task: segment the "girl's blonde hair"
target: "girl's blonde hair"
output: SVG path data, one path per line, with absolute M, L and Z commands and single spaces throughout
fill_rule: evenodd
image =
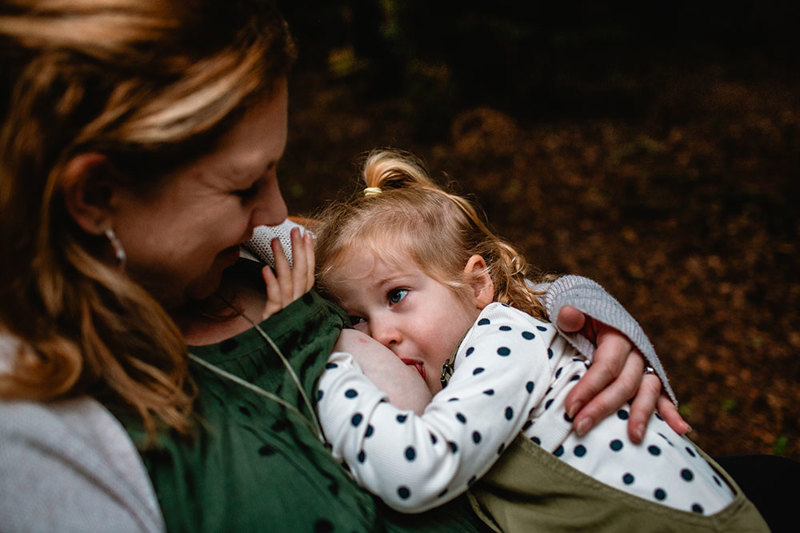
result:
M 186 434 L 189 430 L 193 388 L 187 374 L 186 346 L 180 331 L 157 301 L 116 267 L 98 259 L 107 255 L 108 241 L 82 232 L 66 211 L 60 185 L 66 164 L 78 154 L 96 152 L 107 156 L 116 171 L 102 177 L 113 187 L 128 187 L 144 194 L 157 188 L 170 173 L 214 148 L 216 142 L 236 124 L 251 103 L 271 96 L 290 69 L 295 52 L 286 24 L 268 1 L 225 0 L 6 0 L 0 7 L 0 281 L 0 335 L 13 336 L 19 346 L 10 372 L 0 374 L 0 397 L 45 401 L 85 394 L 133 408 L 151 433 L 159 421 Z
M 328 292 L 326 281 L 346 252 L 354 248 L 367 248 L 383 259 L 399 265 L 406 263 L 409 255 L 422 271 L 462 296 L 466 294 L 469 280 L 464 279 L 463 271 L 470 257 L 477 254 L 483 257 L 495 288 L 494 300 L 511 305 L 539 318 L 547 319 L 546 313 L 534 290 L 526 284 L 526 279 L 533 274 L 525 258 L 509 244 L 495 235 L 474 206 L 465 198 L 448 191 L 434 183 L 423 164 L 411 154 L 393 150 L 377 150 L 369 154 L 363 167 L 362 176 L 367 188 L 357 193 L 348 201 L 331 204 L 315 217 L 317 280 L 321 291 Z M 553 277 L 540 276 L 536 281 L 547 281 Z

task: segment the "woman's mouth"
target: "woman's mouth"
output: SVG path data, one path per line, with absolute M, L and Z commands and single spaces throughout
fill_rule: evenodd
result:
M 401 357 L 401 361 L 408 366 L 414 367 L 423 379 L 426 380 L 426 371 L 423 362 L 411 359 L 402 359 Z

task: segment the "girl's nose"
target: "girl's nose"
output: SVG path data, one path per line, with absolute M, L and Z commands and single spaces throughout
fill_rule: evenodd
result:
M 400 343 L 401 337 L 396 327 L 389 321 L 385 319 L 371 319 L 369 323 L 370 335 L 376 340 L 385 346 L 389 348 Z

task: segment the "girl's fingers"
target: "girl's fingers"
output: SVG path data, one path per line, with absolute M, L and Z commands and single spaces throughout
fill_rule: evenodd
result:
M 271 267 L 267 265 L 262 270 L 262 276 L 265 282 L 266 288 L 266 301 L 264 310 L 262 314 L 262 320 L 264 320 L 281 309 L 283 308 L 279 285 L 274 273 L 272 271 Z
M 281 302 L 285 305 L 292 301 L 293 283 L 292 284 L 291 272 L 288 261 L 286 257 L 279 239 L 275 238 L 270 242 L 275 260 L 275 272 L 280 290 L 280 294 Z
M 290 233 L 291 244 L 292 248 L 293 263 L 291 275 L 292 279 L 292 298 L 293 300 L 298 298 L 307 291 L 305 284 L 307 277 L 306 271 L 307 267 L 306 255 L 307 251 L 302 238 L 300 235 L 299 228 L 293 228 Z
M 307 248 L 306 261 L 307 259 L 307 277 L 306 284 L 309 290 L 312 288 L 315 282 L 315 265 L 314 242 L 313 237 L 309 231 L 306 231 L 303 236 L 303 240 Z

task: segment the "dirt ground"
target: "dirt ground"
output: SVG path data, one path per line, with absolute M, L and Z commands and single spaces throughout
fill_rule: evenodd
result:
M 610 113 L 533 115 L 493 105 L 465 105 L 443 116 L 404 93 L 378 97 L 361 90 L 358 77 L 338 77 L 323 69 L 300 65 L 293 79 L 289 146 L 280 171 L 291 212 L 307 214 L 342 190 L 352 190 L 359 155 L 375 146 L 392 146 L 417 152 L 437 176 L 446 175 L 462 193 L 472 194 L 482 204 L 496 230 L 523 249 L 529 261 L 547 272 L 584 274 L 605 286 L 641 323 L 667 368 L 684 417 L 695 429 L 690 436 L 713 456 L 753 453 L 780 454 L 800 461 L 800 221 L 796 204 L 800 187 L 800 85 L 796 77 L 764 76 L 742 81 L 722 70 L 711 69 L 654 80 L 621 80 L 599 91 L 590 89 L 570 95 L 572 99 L 600 100 L 610 93 L 635 101 L 642 90 L 649 96 L 633 117 Z

